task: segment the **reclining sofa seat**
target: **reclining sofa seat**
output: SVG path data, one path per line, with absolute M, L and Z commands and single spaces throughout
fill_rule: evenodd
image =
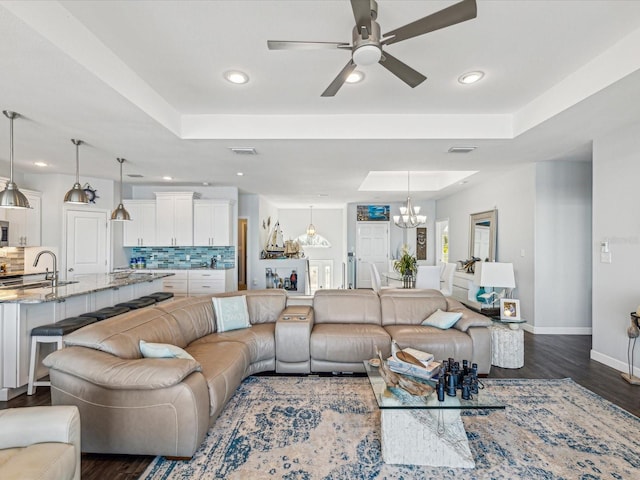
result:
M 310 340 L 311 372 L 364 372 L 363 360 L 374 358 L 379 349 L 385 359 L 390 355 L 390 336 L 382 326 L 380 304 L 378 294 L 371 290 L 348 290 L 325 289 L 316 291 L 313 302 L 314 322 Z
M 77 405 L 82 419 L 82 452 L 92 452 L 191 457 L 226 403 L 246 376 L 262 370 L 273 370 L 275 365 L 274 324 L 286 305 L 286 293 L 280 290 L 232 292 L 223 296 L 246 295 L 251 328 L 221 333 L 216 333 L 216 323 L 210 296 L 182 298 L 159 306 L 134 311 L 93 324 L 64 338 L 67 348 L 52 353 L 43 361 L 50 370 L 52 404 Z M 165 358 L 142 358 L 139 346 L 139 341 L 168 343 L 184 349 L 195 359 Z
M 488 374 L 491 367 L 491 336 L 488 327 L 492 323 L 490 319 L 469 309 L 453 298 L 443 296 L 438 290 L 422 289 L 387 289 L 380 292 L 382 324 L 385 329 L 401 349 L 409 347 L 432 353 L 438 362 L 451 357 L 459 361 L 465 359 L 478 364 L 478 374 Z M 445 329 L 422 325 L 423 321 L 439 309 L 445 312 L 459 312 L 463 315 L 451 328 Z

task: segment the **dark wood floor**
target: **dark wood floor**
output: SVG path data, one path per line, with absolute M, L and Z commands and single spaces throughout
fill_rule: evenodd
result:
M 525 333 L 525 366 L 520 369 L 505 369 L 493 367 L 489 378 L 571 378 L 580 384 L 637 416 L 640 416 L 640 386 L 632 386 L 622 379 L 619 372 L 590 359 L 591 336 L 538 335 Z M 137 479 L 154 457 L 140 456 L 82 454 L 82 480 L 128 480 Z M 0 402 L 0 409 L 4 408 L 43 405 L 50 405 L 49 389 L 40 387 L 34 396 L 23 395 L 8 402 Z

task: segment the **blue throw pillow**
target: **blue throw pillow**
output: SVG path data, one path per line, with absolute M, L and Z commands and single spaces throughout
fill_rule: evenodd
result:
M 217 332 L 222 332 L 247 328 L 251 327 L 245 294 L 240 296 L 220 297 L 212 297 L 213 307 L 215 312 L 217 327 Z
M 434 313 L 422 322 L 422 325 L 431 326 L 441 329 L 447 329 L 453 326 L 462 316 L 462 312 L 445 312 L 439 309 L 437 309 Z

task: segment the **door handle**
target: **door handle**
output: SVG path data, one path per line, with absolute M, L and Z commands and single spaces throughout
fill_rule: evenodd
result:
M 69 272 L 73 272 L 74 270 L 74 268 L 72 267 L 68 269 Z

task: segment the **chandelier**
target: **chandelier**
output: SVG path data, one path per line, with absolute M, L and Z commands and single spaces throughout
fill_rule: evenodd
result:
M 415 228 L 426 223 L 426 215 L 420 215 L 420 206 L 413 206 L 410 195 L 410 173 L 408 170 L 407 175 L 407 198 L 405 206 L 399 207 L 400 215 L 394 215 L 393 220 L 395 225 L 401 228 Z
M 311 247 L 328 248 L 332 246 L 330 242 L 325 238 L 322 235 L 318 234 L 312 220 L 312 206 L 310 206 L 310 222 L 304 234 L 298 236 L 296 240 L 300 246 L 305 247 Z

